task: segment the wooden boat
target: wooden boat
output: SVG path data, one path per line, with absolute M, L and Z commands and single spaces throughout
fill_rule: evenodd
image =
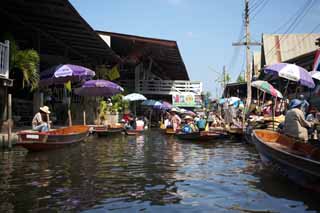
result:
M 111 126 L 99 125 L 95 125 L 97 126 L 92 126 L 92 133 L 96 133 L 99 136 L 105 136 L 110 135 L 117 134 L 121 133 L 124 129 L 123 126 L 118 125 L 116 126 Z
M 89 130 L 89 126 L 82 126 L 73 126 L 50 131 L 46 132 L 38 132 L 29 130 L 25 131 L 21 131 L 17 133 L 18 137 L 18 141 L 16 145 L 21 146 L 31 151 L 42 151 L 55 149 L 62 148 L 69 145 L 76 144 L 84 140 L 88 136 Z
M 124 130 L 126 135 L 131 136 L 141 135 L 144 131 L 145 130 L 126 130 L 128 129 Z
M 262 160 L 266 165 L 270 165 L 275 168 L 289 178 L 294 181 L 298 184 L 310 189 L 320 192 L 320 148 L 310 144 L 298 142 L 294 139 L 273 131 L 267 130 L 253 130 L 253 140 Z
M 172 129 L 174 128 L 168 128 L 165 130 L 165 134 L 169 135 L 173 135 L 177 133 Z
M 181 133 L 181 132 L 176 134 L 176 136 L 180 139 L 184 140 L 201 141 L 208 141 L 217 139 L 221 139 L 227 136 L 227 135 L 222 133 L 210 131 L 204 131 L 200 132 L 186 133 Z

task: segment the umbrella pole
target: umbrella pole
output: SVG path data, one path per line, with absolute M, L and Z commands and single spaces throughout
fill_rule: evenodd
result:
M 149 129 L 151 129 L 151 125 L 152 113 L 153 110 L 151 108 L 149 116 Z
M 83 114 L 83 125 L 86 125 L 86 111 L 84 109 Z
M 71 111 L 71 97 L 68 97 L 68 114 L 69 126 L 72 126 L 72 122 Z
M 134 113 L 136 117 L 136 101 L 134 101 L 133 105 L 134 103 Z

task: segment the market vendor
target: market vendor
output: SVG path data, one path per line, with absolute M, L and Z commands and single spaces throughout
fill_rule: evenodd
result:
M 171 109 L 170 113 L 171 117 L 171 121 L 170 121 L 172 125 L 174 131 L 177 131 L 175 130 L 179 129 L 179 127 L 181 123 L 181 118 L 177 115 L 177 111 L 174 107 L 173 109 Z
M 36 113 L 32 121 L 32 129 L 35 131 L 44 132 L 49 131 L 50 125 L 48 119 L 49 114 L 51 113 L 48 106 L 42 106 L 44 107 L 40 107 L 39 112 Z
M 311 128 L 312 126 L 312 122 L 305 121 L 305 117 L 303 112 L 301 109 L 301 107 L 303 103 L 304 102 L 298 99 L 292 99 L 289 105 L 290 109 L 290 110 L 287 111 L 285 118 L 284 126 L 283 130 L 284 134 L 300 140 L 303 142 L 307 142 L 308 140 L 308 132 L 307 128 Z
M 199 132 L 199 130 L 197 126 L 194 122 L 194 119 L 190 116 L 188 115 L 184 117 L 185 123 L 185 124 L 182 129 L 182 132 L 186 133 Z

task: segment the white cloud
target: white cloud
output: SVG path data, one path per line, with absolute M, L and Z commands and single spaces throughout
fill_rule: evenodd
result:
M 192 38 L 194 35 L 192 31 L 190 31 L 186 33 L 187 37 Z

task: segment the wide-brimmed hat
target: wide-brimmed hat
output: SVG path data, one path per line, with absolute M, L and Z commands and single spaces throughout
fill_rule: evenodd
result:
M 272 105 L 272 101 L 270 100 L 269 99 L 266 103 L 267 106 Z
M 175 108 L 173 108 L 169 111 L 172 112 L 177 112 L 179 111 Z
M 188 115 L 187 114 L 184 118 L 184 120 L 193 120 L 193 117 L 192 117 Z
M 42 106 L 44 107 L 40 107 L 40 110 L 45 113 L 49 114 L 52 112 L 49 111 L 49 107 L 47 106 Z

